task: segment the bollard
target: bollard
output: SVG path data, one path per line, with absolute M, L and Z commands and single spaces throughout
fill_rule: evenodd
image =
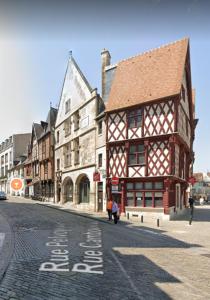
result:
M 189 225 L 191 225 L 192 221 L 192 216 L 191 216 L 189 221 Z
M 157 227 L 159 227 L 160 223 L 159 225 L 160 221 L 158 217 L 157 222 Z
M 143 223 L 143 215 L 141 215 L 141 223 Z
M 129 220 L 129 213 L 127 213 L 127 220 Z

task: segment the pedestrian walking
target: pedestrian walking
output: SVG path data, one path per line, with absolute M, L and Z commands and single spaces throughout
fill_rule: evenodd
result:
M 189 204 L 190 208 L 193 208 L 194 206 L 194 199 L 191 197 L 190 196 L 188 202 L 189 200 Z
M 113 203 L 111 198 L 110 198 L 107 203 L 107 207 L 108 217 L 109 221 L 112 220 L 112 209 Z
M 190 208 L 190 224 L 191 226 L 193 216 L 194 208 L 194 199 L 191 197 L 189 197 L 189 200 L 188 200 Z
M 200 204 L 200 205 L 204 205 L 204 199 L 201 195 L 199 200 Z
M 112 207 L 112 213 L 114 217 L 114 223 L 117 224 L 118 218 L 118 212 L 119 210 L 118 205 L 114 200 Z

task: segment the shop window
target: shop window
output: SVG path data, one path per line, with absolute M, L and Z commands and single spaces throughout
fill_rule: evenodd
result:
M 137 110 L 129 112 L 128 115 L 128 128 L 137 128 L 142 126 L 142 111 L 141 109 L 137 109 Z
M 163 203 L 163 193 L 161 192 L 154 192 L 154 206 L 157 207 L 162 207 Z
M 152 187 L 152 182 L 145 182 L 145 190 L 150 190 L 154 187 Z
M 143 183 L 141 182 L 139 183 L 135 183 L 135 189 L 138 190 L 143 189 Z
M 145 192 L 145 206 L 148 207 L 152 207 L 152 192 Z
M 127 183 L 126 187 L 127 185 L 127 190 L 133 190 L 134 188 L 134 184 L 132 183 Z
M 143 193 L 141 192 L 136 192 L 136 206 L 143 206 Z
M 127 198 L 127 206 L 134 206 L 134 193 L 132 192 L 127 192 L 127 196 L 126 194 Z
M 143 144 L 140 144 L 136 145 L 132 145 L 130 146 L 129 155 L 129 165 L 141 165 L 145 164 L 145 159 L 144 146 Z
M 156 190 L 161 189 L 159 190 L 163 189 L 163 182 L 155 182 L 154 185 L 154 189 Z

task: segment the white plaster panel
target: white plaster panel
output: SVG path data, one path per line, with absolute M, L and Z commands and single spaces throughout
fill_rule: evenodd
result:
M 174 132 L 174 116 L 173 118 L 174 110 L 174 104 L 171 99 L 170 101 L 166 102 L 161 102 L 157 104 L 149 105 L 145 107 L 144 112 L 145 117 L 144 122 L 144 135 L 147 136 L 152 136 L 171 133 Z
M 129 177 L 136 177 L 136 178 L 138 177 L 145 176 L 145 166 L 137 166 L 135 167 L 129 167 L 128 169 Z
M 126 135 L 126 116 L 124 112 L 119 112 L 121 113 L 114 113 L 109 116 L 108 121 L 108 141 L 123 140 L 125 139 Z

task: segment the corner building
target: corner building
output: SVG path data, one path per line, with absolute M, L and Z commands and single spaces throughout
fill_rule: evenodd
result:
M 107 101 L 106 114 L 107 178 L 107 192 L 120 203 L 122 212 L 149 213 L 154 212 L 172 217 L 176 214 L 184 212 L 187 202 L 188 179 L 192 170 L 193 158 L 194 122 L 194 106 L 192 94 L 189 40 L 184 39 L 122 61 L 114 66 L 105 66 L 105 86 Z M 112 185 L 112 177 L 119 177 L 119 185 Z

